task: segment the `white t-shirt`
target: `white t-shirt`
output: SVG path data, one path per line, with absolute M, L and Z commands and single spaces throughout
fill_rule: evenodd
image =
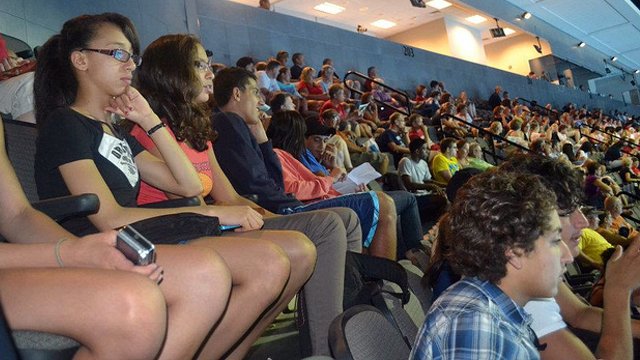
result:
M 531 315 L 533 320 L 531 327 L 539 339 L 540 338 L 551 333 L 567 327 L 567 325 L 563 320 L 561 315 L 559 306 L 554 298 L 543 298 L 529 301 L 524 307 L 525 311 Z
M 256 74 L 258 81 L 257 80 L 258 86 L 258 88 L 265 88 L 270 92 L 274 92 L 279 91 L 279 87 L 276 79 L 272 79 L 267 75 L 265 71 L 257 71 Z
M 429 169 L 428 165 L 425 161 L 421 159 L 417 162 L 407 157 L 403 157 L 400 161 L 398 165 L 398 174 L 401 176 L 408 175 L 413 183 L 423 183 L 432 179 L 432 176 Z M 425 190 L 420 190 L 415 193 L 423 193 L 421 194 L 429 193 Z

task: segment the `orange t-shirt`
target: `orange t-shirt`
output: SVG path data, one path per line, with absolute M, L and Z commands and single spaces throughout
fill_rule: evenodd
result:
M 206 196 L 211 192 L 213 184 L 212 179 L 212 172 L 208 156 L 207 151 L 199 152 L 193 149 L 183 142 L 178 142 L 179 146 L 193 164 L 203 186 L 202 196 Z M 142 181 L 141 182 L 140 191 L 137 200 L 138 205 L 163 201 L 168 200 L 168 198 L 164 192 Z M 150 150 L 156 147 L 152 140 L 143 129 L 136 125 L 132 130 L 131 133 L 145 149 Z M 208 149 L 212 149 L 212 142 L 207 142 Z M 167 129 L 170 134 L 175 138 L 174 134 L 168 126 Z

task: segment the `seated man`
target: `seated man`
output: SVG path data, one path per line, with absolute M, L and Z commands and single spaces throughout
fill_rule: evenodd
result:
M 416 196 L 422 222 L 429 221 L 431 222 L 437 220 L 444 211 L 447 205 L 447 198 L 442 187 L 437 185 L 432 179 L 427 162 L 425 161 L 428 157 L 429 149 L 425 140 L 419 138 L 415 138 L 410 142 L 409 147 L 411 152 L 410 157 L 405 157 L 401 159 L 397 169 L 405 188 L 409 191 L 413 192 Z M 432 226 L 425 226 L 426 230 Z
M 592 208 L 587 208 L 584 213 L 590 225 L 586 228 L 582 229 L 579 245 L 580 252 L 577 258 L 578 262 L 587 268 L 587 271 L 593 269 L 603 270 L 603 260 L 601 255 L 604 251 L 613 247 L 603 236 L 596 231 L 599 226 L 599 213 Z
M 376 138 L 377 143 L 381 152 L 387 152 L 392 154 L 394 158 L 394 164 L 397 165 L 403 156 L 410 154 L 410 151 L 406 144 L 409 142 L 407 134 L 407 128 L 405 124 L 405 116 L 400 113 L 394 113 L 390 118 L 389 128 Z
M 273 93 L 280 91 L 280 88 L 276 79 L 277 76 L 282 65 L 276 60 L 270 60 L 267 64 L 265 70 L 261 71 L 257 71 L 256 74 L 258 81 L 258 86 L 263 95 L 266 99 L 270 99 Z
M 630 359 L 632 355 L 631 333 L 635 337 L 640 337 L 640 321 L 630 320 L 629 305 L 629 295 L 632 290 L 640 286 L 640 266 L 634 260 L 637 255 L 637 249 L 625 252 L 621 257 L 618 252 L 607 266 L 607 283 L 605 287 L 605 309 L 590 306 L 576 296 L 565 283 L 560 283 L 557 295 L 552 298 L 537 299 L 528 303 L 525 308 L 532 316 L 533 322 L 531 326 L 545 348 L 541 352 L 542 359 L 566 359 L 569 353 L 573 359 L 594 359 L 594 353 L 568 328 L 567 323 L 574 328 L 600 334 L 596 355 L 600 358 L 608 359 L 613 358 Z M 555 192 L 562 226 L 562 239 L 575 258 L 579 252 L 578 245 L 582 230 L 587 226 L 587 222 L 579 207 L 581 196 L 582 176 L 567 163 L 540 156 L 518 155 L 501 165 L 498 171 L 509 171 L 541 176 L 546 187 Z M 637 241 L 630 248 L 639 245 Z M 623 354 L 620 358 L 615 354 Z
M 456 237 L 445 257 L 455 272 L 464 275 L 463 279 L 451 286 L 434 302 L 418 335 L 410 359 L 438 359 L 442 358 L 469 359 L 539 359 L 535 336 L 529 327 L 530 317 L 522 307 L 533 298 L 554 296 L 567 263 L 573 261 L 568 249 L 561 239 L 561 227 L 553 193 L 535 177 L 494 171 L 489 171 L 474 177 L 459 191 L 451 210 L 440 220 L 440 231 L 447 237 Z M 520 221 L 514 222 L 514 213 Z

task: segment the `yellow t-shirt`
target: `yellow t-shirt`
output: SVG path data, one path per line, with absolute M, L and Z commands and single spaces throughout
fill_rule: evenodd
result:
M 589 228 L 584 228 L 582 232 L 579 244 L 579 247 L 581 251 L 599 265 L 604 265 L 601 257 L 602 252 L 608 249 L 613 247 L 604 237 L 594 230 Z
M 431 166 L 431 171 L 433 175 L 433 180 L 438 183 L 443 184 L 447 184 L 448 182 L 440 173 L 441 171 L 448 170 L 452 176 L 459 170 L 459 165 L 456 157 L 447 158 L 444 154 L 439 153 L 433 158 Z

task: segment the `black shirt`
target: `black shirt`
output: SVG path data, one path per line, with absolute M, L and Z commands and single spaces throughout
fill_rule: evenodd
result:
M 303 204 L 295 198 L 285 193 L 281 163 L 274 152 L 270 140 L 262 144 L 258 144 L 243 119 L 237 114 L 229 112 L 220 112 L 213 116 L 213 128 L 218 134 L 214 147 L 215 154 L 221 168 L 237 192 L 242 195 L 254 194 L 258 196 L 257 204 L 273 212 L 279 212 L 286 208 L 293 208 Z
M 35 164 L 35 178 L 39 196 L 42 199 L 71 195 L 59 170 L 59 166 L 79 160 L 92 160 L 95 164 L 105 182 L 112 192 L 116 201 L 123 207 L 135 207 L 140 184 L 139 173 L 133 158 L 145 149 L 130 135 L 123 131 L 119 131 L 120 138 L 103 132 L 102 124 L 68 108 L 61 108 L 54 111 L 49 115 L 48 119 L 40 129 L 37 142 Z M 90 224 L 87 219 L 83 219 L 84 225 Z M 82 178 L 82 173 L 77 175 Z

